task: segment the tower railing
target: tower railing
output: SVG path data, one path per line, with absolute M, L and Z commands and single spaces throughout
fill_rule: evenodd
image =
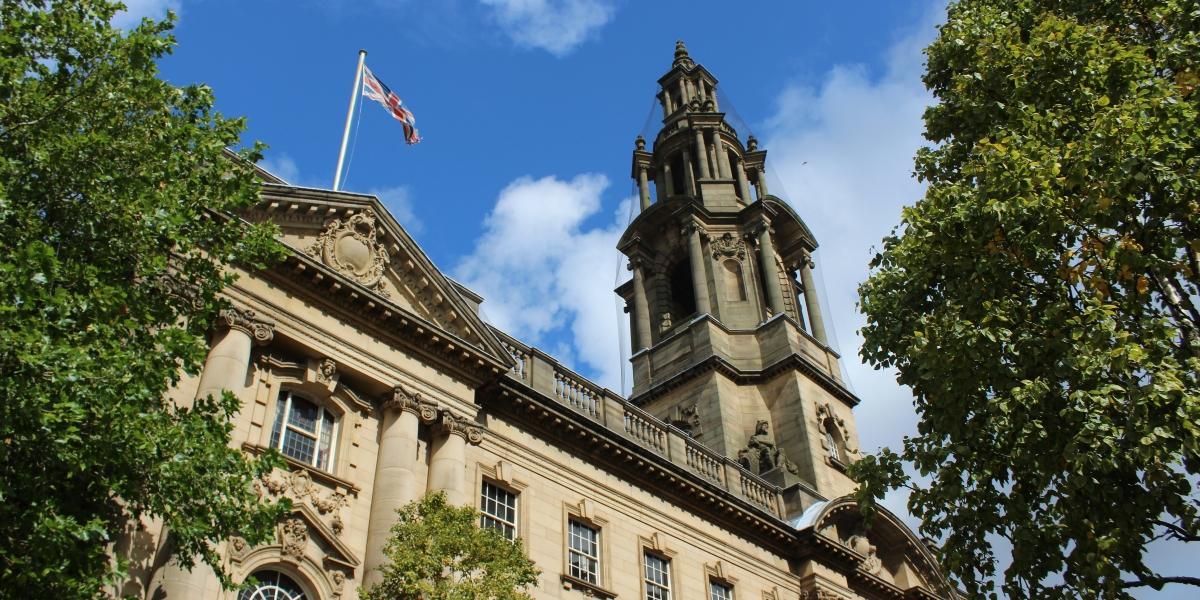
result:
M 517 363 L 506 375 L 549 399 L 627 439 L 633 444 L 665 459 L 705 481 L 720 488 L 781 519 L 785 517 L 782 491 L 780 487 L 747 470 L 735 461 L 718 453 L 697 441 L 681 429 L 658 418 L 629 402 L 617 394 L 590 381 L 562 365 L 540 350 L 527 346 L 493 327 L 505 348 Z

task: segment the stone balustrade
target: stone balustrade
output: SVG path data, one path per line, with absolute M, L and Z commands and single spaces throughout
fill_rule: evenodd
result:
M 614 392 L 597 385 L 578 375 L 537 349 L 528 347 L 500 331 L 493 329 L 517 364 L 508 372 L 508 376 L 590 420 L 598 423 L 650 452 L 666 459 L 677 466 L 775 516 L 783 519 L 784 502 L 781 488 L 746 470 L 734 460 L 719 454 L 696 441 L 679 428 L 664 422 L 634 405 Z

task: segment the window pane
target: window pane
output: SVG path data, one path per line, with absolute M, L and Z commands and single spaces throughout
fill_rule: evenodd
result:
M 315 434 L 319 410 L 315 404 L 299 397 L 292 397 L 291 415 L 289 417 L 289 425 L 300 428 L 310 433 Z
M 277 412 L 272 431 L 270 445 L 271 448 L 278 449 L 279 445 L 280 437 L 284 419 L 284 415 L 287 408 L 287 401 L 290 395 L 286 392 L 280 394 L 277 405 Z
M 668 560 L 656 555 L 646 552 L 644 556 L 644 576 L 646 596 L 647 600 L 668 600 L 670 596 L 670 564 Z
M 320 447 L 316 466 L 321 469 L 328 470 L 332 447 L 332 443 L 335 426 L 335 421 L 332 415 L 329 411 L 322 411 L 323 415 L 323 419 L 320 436 Z
M 710 581 L 710 600 L 732 600 L 733 596 L 732 587 L 715 581 Z
M 517 515 L 517 495 L 505 489 L 484 480 L 481 491 L 481 526 L 498 529 L 508 539 L 515 539 L 516 535 Z
M 308 464 L 312 464 L 316 442 L 315 438 L 307 436 L 293 429 L 289 429 L 285 432 L 282 450 L 283 454 Z
M 599 585 L 599 531 L 571 519 L 568 530 L 568 562 L 570 575 L 593 584 Z

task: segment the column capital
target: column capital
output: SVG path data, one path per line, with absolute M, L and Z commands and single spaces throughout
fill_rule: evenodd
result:
M 391 393 L 384 396 L 379 405 L 379 410 L 381 414 L 390 410 L 405 411 L 411 412 L 424 422 L 431 423 L 437 419 L 438 408 L 436 403 L 425 400 L 420 393 L 411 392 L 402 386 L 396 385 Z
M 274 336 L 275 320 L 261 316 L 251 309 L 232 307 L 220 311 L 214 325 L 220 329 L 238 330 L 248 335 L 256 345 L 265 345 L 271 342 Z
M 440 421 L 437 426 L 438 431 L 444 435 L 456 435 L 464 439 L 469 443 L 473 445 L 477 445 L 481 443 L 483 439 L 483 429 L 474 424 L 474 422 L 462 417 L 458 417 L 448 412 L 443 411 Z

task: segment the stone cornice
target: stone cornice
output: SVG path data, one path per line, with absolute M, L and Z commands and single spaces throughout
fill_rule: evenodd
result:
M 477 384 L 500 377 L 510 367 L 501 358 L 469 342 L 399 305 L 378 295 L 368 288 L 304 254 L 294 250 L 281 263 L 263 273 L 282 284 L 292 283 L 294 293 L 307 295 L 313 303 L 328 304 L 351 317 L 364 321 L 379 334 L 412 351 L 430 358 L 433 363 L 442 365 L 451 371 L 466 374 Z M 308 285 L 294 285 L 302 280 Z

